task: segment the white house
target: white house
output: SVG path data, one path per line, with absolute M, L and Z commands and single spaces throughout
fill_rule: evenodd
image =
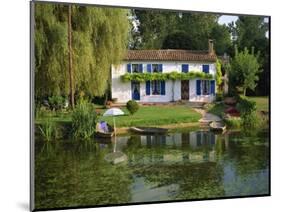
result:
M 217 57 L 213 50 L 213 44 L 211 40 L 209 42 L 209 49 L 205 51 L 183 50 L 129 50 L 121 65 L 112 65 L 112 98 L 116 98 L 118 103 L 124 103 L 132 99 L 142 103 L 161 102 L 168 102 L 182 100 L 187 100 L 193 102 L 210 102 L 214 100 L 216 91 L 215 80 L 216 68 L 215 64 Z M 201 72 L 214 75 L 213 79 L 208 80 L 197 78 L 193 78 L 189 80 L 161 80 L 155 80 L 143 82 L 134 81 L 126 82 L 122 81 L 121 76 L 127 73 L 129 74 L 138 73 L 169 73 L 171 72 L 182 72 L 186 73 L 191 72 Z

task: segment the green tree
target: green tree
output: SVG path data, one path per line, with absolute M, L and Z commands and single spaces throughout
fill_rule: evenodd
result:
M 230 32 L 231 30 L 232 35 L 235 39 L 234 44 L 237 44 L 238 49 L 242 50 L 246 47 L 249 49 L 254 47 L 256 52 L 260 52 L 261 57 L 258 58 L 259 63 L 264 71 L 259 73 L 259 79 L 255 94 L 262 95 L 269 95 L 269 84 L 270 86 L 269 77 L 269 73 L 270 69 L 269 64 L 269 40 L 266 34 L 268 33 L 269 28 L 268 21 L 266 21 L 265 17 L 259 16 L 239 16 L 239 17 L 235 24 L 233 23 L 229 26 Z
M 211 37 L 212 30 L 218 23 L 217 24 L 218 18 L 220 16 L 212 14 L 192 13 L 188 12 L 190 13 L 182 13 L 182 14 L 179 18 L 178 24 L 178 28 L 183 30 L 189 35 L 192 40 L 193 45 L 195 50 L 201 50 L 208 49 L 208 41 Z
M 118 64 L 122 59 L 127 48 L 129 26 L 127 14 L 128 10 L 112 8 L 101 8 L 89 6 L 84 6 L 72 5 L 71 15 L 72 55 L 73 86 L 76 92 L 84 92 L 93 96 L 102 96 L 105 92 L 108 86 L 111 64 Z M 61 4 L 55 4 L 35 3 L 35 94 L 37 98 L 43 96 L 60 95 L 69 96 L 70 92 L 69 62 L 68 51 L 69 53 L 68 42 L 68 6 Z
M 163 41 L 162 48 L 165 49 L 195 49 L 196 47 L 192 41 L 191 35 L 183 31 L 176 31 L 167 35 Z
M 214 40 L 214 45 L 215 51 L 217 55 L 222 55 L 225 53 L 229 53 L 230 49 L 232 45 L 230 33 L 228 27 L 225 25 L 223 25 L 215 24 L 213 28 L 212 29 L 210 37 Z
M 231 63 L 230 80 L 233 87 L 237 88 L 241 87 L 243 91 L 244 97 L 246 94 L 246 92 L 248 88 L 252 90 L 254 90 L 257 84 L 255 83 L 259 80 L 258 75 L 260 72 L 260 66 L 258 62 L 258 57 L 254 55 L 254 52 L 250 53 L 248 49 L 246 48 L 245 47 L 244 51 L 238 52 L 238 50 L 236 46 L 235 52 L 235 56 Z
M 170 32 L 175 30 L 177 26 L 178 13 L 154 10 L 134 10 L 133 13 L 134 17 L 135 15 L 135 20 L 138 25 L 137 30 L 134 35 L 138 35 L 138 40 L 141 40 L 136 48 L 141 49 L 160 49 L 162 46 L 163 41 L 165 38 L 169 33 Z

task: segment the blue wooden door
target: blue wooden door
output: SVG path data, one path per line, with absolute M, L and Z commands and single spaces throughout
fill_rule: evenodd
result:
M 140 83 L 135 81 L 132 81 L 131 84 L 132 100 L 140 100 Z

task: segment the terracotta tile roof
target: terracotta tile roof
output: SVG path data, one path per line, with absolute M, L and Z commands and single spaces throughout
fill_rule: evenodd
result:
M 203 61 L 212 62 L 216 61 L 216 57 L 217 58 L 215 54 L 211 54 L 210 55 L 208 51 L 204 51 L 184 50 L 176 50 L 169 49 L 165 50 L 128 50 L 127 54 L 124 59 L 127 60 L 158 61 Z

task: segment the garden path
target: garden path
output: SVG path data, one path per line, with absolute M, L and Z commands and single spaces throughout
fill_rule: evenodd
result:
M 207 124 L 214 121 L 217 122 L 223 121 L 222 120 L 219 116 L 206 112 L 206 110 L 197 108 L 194 108 L 194 110 L 202 115 L 202 117 L 199 121 L 199 122 L 205 124 L 203 123 Z

